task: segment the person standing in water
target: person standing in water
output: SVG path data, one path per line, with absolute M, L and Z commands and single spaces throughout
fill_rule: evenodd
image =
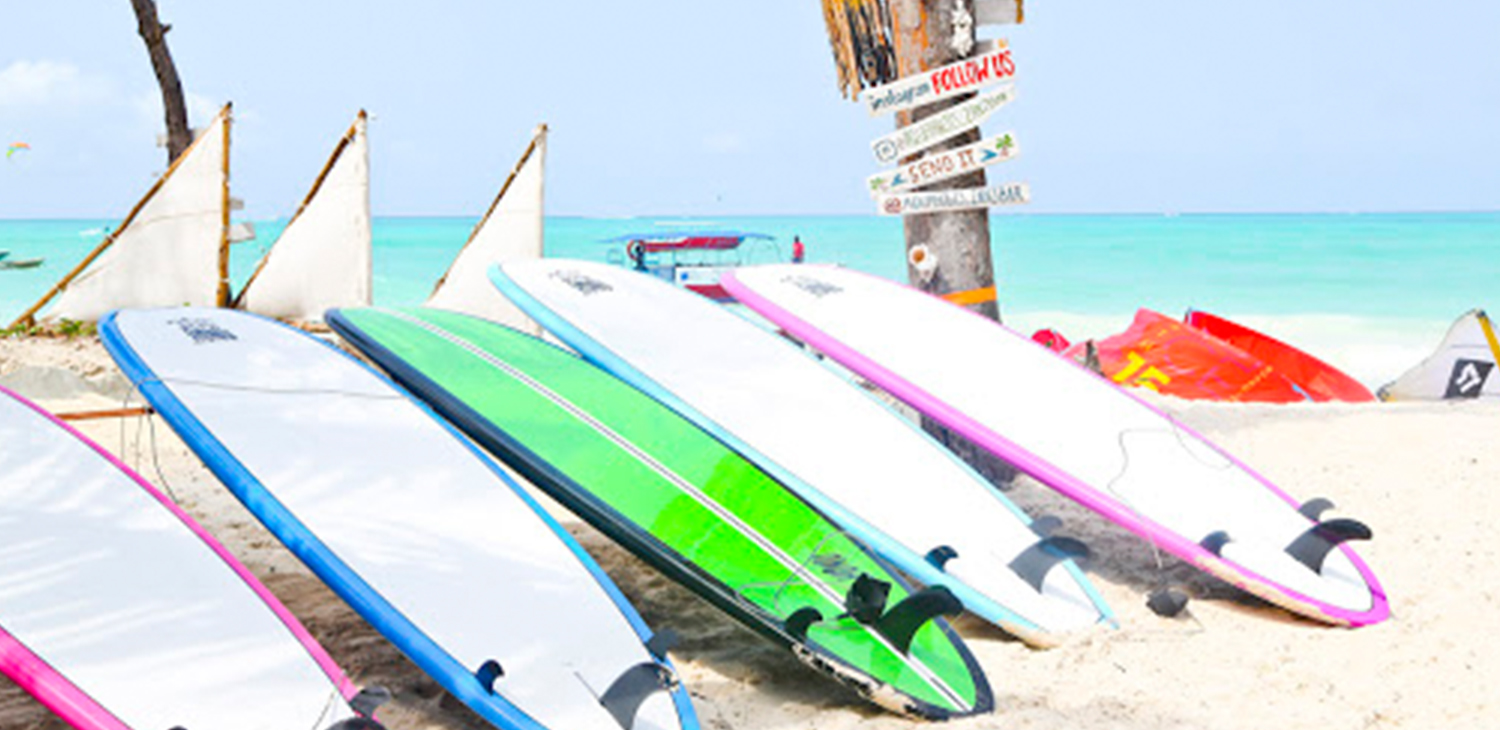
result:
M 794 241 L 792 247 L 792 263 L 803 263 L 805 258 L 805 246 L 800 240 L 800 236 L 794 236 Z

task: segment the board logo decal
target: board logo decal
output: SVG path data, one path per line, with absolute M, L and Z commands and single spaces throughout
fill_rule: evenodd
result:
M 578 271 L 556 271 L 551 274 L 550 277 L 558 280 L 586 296 L 602 292 L 608 292 L 614 289 L 605 282 Z
M 195 344 L 207 344 L 216 342 L 237 340 L 237 336 L 217 323 L 205 318 L 180 318 L 170 320 L 166 323 L 179 327 Z
M 817 553 L 810 558 L 810 562 L 826 575 L 839 579 L 853 579 L 859 576 L 859 571 L 842 555 L 838 553 Z
M 834 284 L 803 275 L 791 275 L 783 277 L 782 281 L 804 291 L 813 296 L 819 298 L 832 294 L 844 292 L 843 288 Z
M 1495 363 L 1480 360 L 1458 359 L 1454 364 L 1444 399 L 1471 399 L 1479 397 L 1486 381 L 1495 367 Z

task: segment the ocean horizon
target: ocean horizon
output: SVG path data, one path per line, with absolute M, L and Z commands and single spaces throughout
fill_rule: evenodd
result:
M 1051 326 L 1073 340 L 1105 336 L 1124 330 L 1139 307 L 1174 316 L 1195 308 L 1235 319 L 1300 347 L 1374 386 L 1392 379 L 1430 352 L 1453 320 L 1469 309 L 1487 307 L 1500 291 L 1500 270 L 1488 263 L 1500 240 L 1500 213 L 1363 213 L 1005 214 L 992 216 L 992 249 L 1003 321 L 1020 333 Z M 545 248 L 548 257 L 622 262 L 621 245 L 604 241 L 628 233 L 695 226 L 769 233 L 776 240 L 745 244 L 748 264 L 788 260 L 793 237 L 803 240 L 809 263 L 834 263 L 898 281 L 906 280 L 902 220 L 875 216 L 762 216 L 600 218 L 547 216 Z M 373 220 L 375 304 L 393 306 L 420 304 L 468 237 L 477 217 L 384 215 Z M 0 249 L 15 259 L 46 258 L 41 268 L 0 271 L 0 318 L 7 324 L 85 256 L 117 221 L 101 219 L 0 220 Z M 230 279 L 242 284 L 285 224 L 284 220 L 253 221 L 257 238 L 233 247 Z

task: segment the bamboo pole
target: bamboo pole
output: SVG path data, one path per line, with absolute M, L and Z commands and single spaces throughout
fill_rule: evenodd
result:
M 229 230 L 231 217 L 230 202 L 230 148 L 231 104 L 226 104 L 223 113 L 223 130 L 222 168 L 223 175 L 221 191 L 221 224 L 219 258 L 219 280 L 216 301 L 216 306 L 223 308 L 230 305 L 229 260 Z
M 128 227 L 144 207 L 166 183 L 198 143 L 196 139 L 182 155 L 178 157 L 137 202 L 117 228 L 112 232 L 75 267 L 54 285 L 46 294 L 11 323 L 10 329 L 35 326 L 35 315 L 63 290 L 94 261 L 107 250 Z M 220 112 L 220 117 L 227 117 L 230 105 L 226 105 Z M 224 235 L 227 240 L 227 227 Z M 225 208 L 227 218 L 227 200 Z
M 352 142 L 367 119 L 367 112 L 361 108 L 356 119 L 336 145 L 331 155 L 317 176 L 312 186 L 282 231 L 282 235 L 292 227 L 320 190 L 327 177 L 346 149 Z M 260 261 L 250 277 L 233 300 L 232 307 L 236 309 L 242 309 L 245 296 L 266 265 L 275 249 L 274 243 Z
M 61 420 L 71 422 L 93 420 L 151 415 L 155 413 L 154 409 L 148 406 L 62 413 L 54 414 Z
M 437 293 L 446 281 L 454 266 L 465 251 L 484 227 L 504 197 L 509 188 L 548 131 L 548 126 L 544 123 L 538 126 L 531 141 L 501 187 L 498 193 L 485 213 L 473 230 L 463 246 L 434 286 L 429 298 Z

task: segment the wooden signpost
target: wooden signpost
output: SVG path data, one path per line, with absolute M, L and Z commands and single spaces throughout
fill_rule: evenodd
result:
M 899 192 L 959 176 L 975 170 L 1012 159 L 1018 155 L 1020 150 L 1012 133 L 1005 133 L 960 148 L 927 154 L 894 170 L 880 173 L 868 178 L 868 190 L 872 196 Z
M 978 188 L 968 188 L 915 193 L 884 195 L 878 199 L 878 209 L 881 215 L 906 215 L 987 208 L 995 206 L 1023 204 L 1030 201 L 1029 186 L 1024 183 L 1008 183 L 1003 185 Z
M 886 164 L 893 163 L 903 156 L 917 152 L 974 129 L 996 111 L 1016 98 L 1014 86 L 1006 86 L 979 95 L 974 98 L 927 117 L 918 122 L 903 127 L 872 142 L 872 150 L 877 161 Z
M 1001 39 L 995 43 L 992 50 L 939 68 L 899 79 L 893 82 L 869 89 L 861 93 L 871 116 L 914 108 L 963 93 L 975 91 L 993 84 L 1015 80 L 1016 67 L 1008 43 Z

